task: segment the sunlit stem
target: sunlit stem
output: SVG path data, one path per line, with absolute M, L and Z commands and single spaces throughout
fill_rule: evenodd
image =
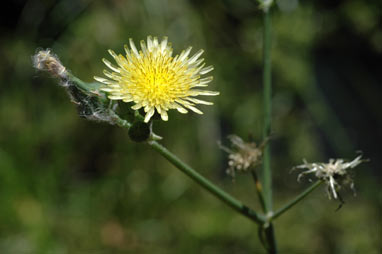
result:
M 250 208 L 246 206 L 239 201 L 204 177 L 192 168 L 179 159 L 178 157 L 156 141 L 152 139 L 148 143 L 151 147 L 164 157 L 177 168 L 179 169 L 206 190 L 213 194 L 216 197 L 235 210 L 245 216 L 249 218 L 258 224 L 263 225 L 266 221 L 265 217 L 257 213 Z M 111 111 L 113 117 L 115 122 L 118 126 L 126 128 L 130 128 L 131 124 L 125 120 L 121 119 L 118 115 Z
M 152 141 L 147 143 L 155 150 L 164 157 L 172 164 L 206 190 L 213 194 L 216 197 L 235 210 L 245 216 L 249 218 L 255 222 L 260 225 L 265 222 L 265 218 L 248 207 L 243 204 L 235 198 L 218 187 L 182 161 L 175 155 L 156 141 Z
M 302 200 L 309 194 L 319 186 L 322 182 L 321 179 L 310 186 L 305 190 L 297 196 L 292 200 L 282 207 L 275 212 L 273 214 L 270 219 L 270 220 L 274 220 L 275 219 L 287 211 L 295 205 L 300 201 Z

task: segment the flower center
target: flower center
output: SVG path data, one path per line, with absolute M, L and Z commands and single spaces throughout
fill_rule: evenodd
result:
M 176 99 L 182 97 L 187 96 L 187 92 L 190 88 L 187 81 L 190 81 L 191 75 L 187 74 L 187 67 L 177 65 L 172 62 L 173 58 L 165 54 L 158 53 L 154 55 L 151 51 L 150 54 L 137 59 L 137 62 L 134 66 L 134 71 L 129 72 L 134 74 L 131 81 L 135 84 L 130 89 L 131 93 L 140 99 L 146 101 L 148 105 L 153 106 L 161 105 L 171 103 Z M 178 75 L 175 73 L 183 73 L 183 75 Z

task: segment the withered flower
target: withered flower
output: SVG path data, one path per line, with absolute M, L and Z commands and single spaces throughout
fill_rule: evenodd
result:
M 303 176 L 311 173 L 315 175 L 316 178 L 323 181 L 327 184 L 327 191 L 329 199 L 332 197 L 335 199 L 340 199 L 341 203 L 342 202 L 341 198 L 337 192 L 343 187 L 348 185 L 354 192 L 354 184 L 353 180 L 350 175 L 348 170 L 357 166 L 365 160 L 361 160 L 362 155 L 360 155 L 352 161 L 346 162 L 342 159 L 330 159 L 328 163 L 309 163 L 304 159 L 304 164 L 294 167 L 300 169 L 306 169 L 308 170 L 299 174 L 297 180 L 299 181 Z
M 227 148 L 219 143 L 220 148 L 229 154 L 228 157 L 228 167 L 226 171 L 227 174 L 235 178 L 236 172 L 239 172 L 243 173 L 248 171 L 261 163 L 263 151 L 264 146 L 266 142 L 264 142 L 259 146 L 254 142 L 244 142 L 239 136 L 235 135 L 229 135 L 228 138 L 231 143 L 231 148 Z

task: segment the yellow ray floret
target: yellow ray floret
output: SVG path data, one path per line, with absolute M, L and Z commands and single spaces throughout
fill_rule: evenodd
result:
M 156 111 L 160 114 L 162 120 L 167 121 L 168 117 L 167 111 L 170 109 L 176 109 L 181 113 L 187 113 L 188 109 L 202 115 L 202 112 L 194 106 L 198 104 L 212 105 L 212 103 L 202 100 L 193 98 L 200 95 L 212 96 L 220 94 L 218 92 L 198 89 L 198 87 L 206 87 L 208 83 L 212 81 L 214 77 L 210 76 L 201 78 L 200 76 L 208 73 L 213 70 L 212 66 L 204 67 L 203 59 L 199 59 L 204 50 L 200 50 L 189 58 L 191 47 L 181 52 L 181 55 L 172 56 L 172 47 L 168 42 L 166 37 L 161 41 L 154 37 L 149 36 L 147 39 L 147 44 L 142 40 L 140 44 L 142 50 L 138 51 L 132 39 L 129 40 L 130 48 L 125 44 L 126 56 L 118 55 L 110 49 L 109 52 L 116 62 L 118 66 L 115 66 L 105 59 L 102 60 L 111 71 L 104 70 L 104 75 L 109 79 L 98 77 L 93 77 L 98 81 L 105 85 L 100 89 L 108 93 L 109 100 L 121 100 L 125 102 L 134 102 L 132 109 L 137 110 L 144 107 L 145 115 L 145 122 L 149 121 Z

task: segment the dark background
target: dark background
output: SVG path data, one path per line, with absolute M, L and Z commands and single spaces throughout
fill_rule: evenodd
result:
M 148 35 L 169 37 L 176 53 L 190 45 L 196 50 L 205 49 L 204 59 L 215 67 L 210 89 L 220 91 L 221 95 L 213 98 L 215 106 L 202 106 L 203 116 L 192 114 L 183 115 L 170 111 L 170 121 L 156 123 L 156 132 L 165 138 L 163 143 L 200 172 L 246 203 L 258 209 L 251 177 L 241 174 L 234 183 L 224 173 L 226 166 L 226 154 L 219 150 L 216 142 L 233 133 L 245 138 L 251 135 L 260 142 L 262 130 L 262 14 L 253 0 L 200 1 L 168 0 L 121 1 L 17 0 L 3 3 L 1 8 L 0 53 L 0 253 L 7 253 L 207 253 L 263 253 L 254 224 L 231 210 L 202 190 L 147 146 L 130 142 L 125 129 L 87 121 L 78 117 L 75 107 L 55 80 L 32 69 L 31 57 L 38 48 L 51 48 L 74 74 L 86 81 L 92 81 L 94 74 L 100 76 L 104 67 L 101 58 L 108 57 L 107 48 L 123 54 L 123 46 L 131 37 L 137 43 Z M 382 1 L 314 1 L 280 0 L 273 10 L 273 46 L 272 50 L 273 72 L 273 115 L 272 166 L 274 174 L 274 200 L 276 209 L 309 185 L 308 181 L 296 182 L 297 172 L 290 174 L 290 169 L 304 158 L 311 162 L 339 158 L 353 159 L 360 150 L 370 161 L 355 169 L 356 197 L 349 190 L 342 192 L 346 203 L 339 211 L 335 212 L 339 202 L 327 199 L 324 188 L 320 188 L 275 223 L 280 253 L 379 253 L 381 249 L 381 158 L 382 8 Z

